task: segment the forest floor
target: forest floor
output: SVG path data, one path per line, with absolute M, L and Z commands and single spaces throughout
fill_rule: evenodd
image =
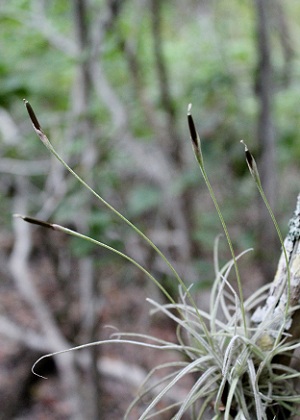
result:
M 31 373 L 31 366 L 42 353 L 22 344 L 20 337 L 28 331 L 39 331 L 40 326 L 31 309 L 20 296 L 9 274 L 2 276 L 0 291 L 0 300 L 1 316 L 7 321 L 11 321 L 20 328 L 21 334 L 16 331 L 14 339 L 2 334 L 0 352 L 0 420 L 70 420 L 70 408 L 64 397 L 61 380 L 52 360 L 38 366 L 38 372 L 48 377 L 47 381 L 36 377 Z M 139 386 L 149 371 L 159 364 L 176 360 L 180 357 L 175 353 L 137 347 L 130 345 L 108 344 L 98 348 L 99 386 L 100 392 L 101 420 L 120 420 L 131 402 L 138 392 Z M 107 339 L 114 331 L 148 334 L 167 341 L 176 342 L 175 325 L 158 314 L 151 318 L 149 312 L 151 308 L 146 299 L 149 295 L 149 288 L 142 282 L 134 281 L 124 287 L 120 282 L 107 275 L 107 279 L 101 282 L 101 300 L 99 304 L 99 326 L 96 339 Z M 61 313 L 63 305 L 62 298 L 55 286 L 54 271 L 50 261 L 40 256 L 30 261 L 35 284 L 53 313 Z M 70 309 L 69 323 L 61 321 L 61 328 L 67 337 L 71 337 L 76 329 L 76 307 Z M 181 398 L 191 381 L 188 379 L 173 392 L 177 395 L 169 398 Z M 88 382 L 86 374 L 82 374 L 83 389 Z M 131 420 L 139 417 L 137 411 L 132 411 Z M 169 415 L 160 419 L 169 419 Z M 91 414 L 91 420 L 95 418 Z
M 40 331 L 40 326 L 30 307 L 22 300 L 9 273 L 3 270 L 0 288 L 0 300 L 1 316 L 19 326 L 21 334 L 16 330 L 14 339 L 1 334 L 0 363 L 0 420 L 71 420 L 70 408 L 64 396 L 61 379 L 52 359 L 46 359 L 47 363 L 38 365 L 37 369 L 40 374 L 47 376 L 48 380 L 35 377 L 31 372 L 31 366 L 43 353 L 22 344 L 20 337 L 28 331 Z M 176 344 L 176 327 L 173 322 L 158 314 L 150 316 L 151 305 L 145 299 L 149 297 L 162 302 L 163 298 L 156 288 L 147 281 L 136 278 L 126 282 L 115 277 L 111 269 L 101 274 L 101 297 L 99 301 L 98 322 L 96 334 L 96 340 L 108 339 L 112 332 L 133 332 L 139 334 L 147 334 Z M 139 387 L 149 371 L 159 364 L 181 360 L 177 353 L 113 343 L 97 348 L 100 396 L 96 396 L 99 401 L 101 416 L 100 420 L 121 420 L 127 408 L 139 391 Z M 63 294 L 55 276 L 54 262 L 40 244 L 34 249 L 30 262 L 33 281 L 39 292 L 59 322 L 60 330 L 73 345 L 87 343 L 78 332 L 81 321 L 78 308 L 78 300 L 72 298 L 73 289 L 65 289 Z M 188 377 L 172 390 L 168 403 L 182 399 L 195 379 Z M 255 290 L 261 281 L 260 273 L 248 269 L 248 294 Z M 137 419 L 148 400 L 143 397 L 142 402 L 130 416 L 131 420 Z M 207 306 L 209 290 L 200 292 L 199 304 L 203 310 Z M 89 374 L 81 372 L 82 396 L 91 380 Z M 63 302 L 69 292 L 72 305 Z M 165 417 L 161 415 L 159 420 L 169 420 L 170 412 Z M 69 283 L 74 287 L 76 275 Z M 4 255 L 7 249 L 2 251 L 2 260 L 5 265 Z M 96 416 L 92 415 L 85 420 L 94 420 Z

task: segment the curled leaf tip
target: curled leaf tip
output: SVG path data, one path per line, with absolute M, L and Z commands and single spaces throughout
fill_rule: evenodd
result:
M 42 379 L 43 379 L 47 380 L 48 378 L 39 374 L 35 372 L 34 367 L 32 367 L 31 372 L 36 376 Z
M 39 122 L 36 116 L 34 111 L 29 102 L 25 99 L 23 99 L 25 105 L 30 118 L 33 125 L 35 129 L 41 131 L 41 127 Z

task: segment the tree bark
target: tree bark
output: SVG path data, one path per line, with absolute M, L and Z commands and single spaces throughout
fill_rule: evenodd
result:
M 270 342 L 277 337 L 280 332 L 288 334 L 285 342 L 300 339 L 300 311 L 299 307 L 300 297 L 300 195 L 299 193 L 296 208 L 294 214 L 289 223 L 289 231 L 285 239 L 284 244 L 286 255 L 282 252 L 278 265 L 277 271 L 271 286 L 264 306 L 257 308 L 252 317 L 252 321 L 256 324 L 266 322 L 268 325 L 268 320 L 272 321 L 267 330 L 273 331 L 269 334 L 270 338 Z M 290 355 L 281 355 L 276 358 L 276 363 L 289 365 L 291 359 Z M 296 310 L 291 310 L 286 315 L 286 310 L 287 304 L 290 309 L 296 306 Z M 285 320 L 285 324 L 282 331 L 283 320 Z M 290 288 L 287 280 L 290 279 Z M 286 256 L 288 263 L 287 267 Z
M 286 255 L 282 252 L 275 277 L 272 283 L 264 307 L 258 307 L 252 316 L 252 322 L 258 326 L 266 325 L 265 329 L 258 341 L 262 349 L 266 345 L 271 349 L 279 335 L 282 339 L 285 335 L 285 344 L 291 342 L 299 341 L 300 337 L 300 311 L 299 307 L 300 297 L 300 195 L 299 193 L 296 208 L 294 214 L 289 223 L 289 231 L 285 239 L 284 244 Z M 266 414 L 268 419 L 273 420 L 275 411 L 277 420 L 284 420 L 290 417 L 290 412 L 284 407 L 275 404 L 272 409 L 269 408 Z M 280 365 L 289 366 L 292 360 L 293 351 L 282 353 L 273 356 L 272 363 L 278 366 L 276 369 L 281 374 Z

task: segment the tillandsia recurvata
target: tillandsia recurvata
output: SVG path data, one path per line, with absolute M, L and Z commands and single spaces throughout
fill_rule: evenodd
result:
M 285 253 L 283 249 L 278 265 L 275 277 L 270 287 L 268 296 L 265 305 L 256 309 L 251 319 L 254 324 L 266 323 L 266 332 L 267 336 L 263 336 L 265 342 L 273 343 L 281 332 L 292 339 L 300 337 L 300 326 L 298 320 L 300 317 L 299 309 L 295 307 L 300 304 L 300 193 L 297 199 L 296 208 L 292 217 L 289 222 L 289 230 L 284 242 Z M 270 340 L 265 340 L 268 335 Z

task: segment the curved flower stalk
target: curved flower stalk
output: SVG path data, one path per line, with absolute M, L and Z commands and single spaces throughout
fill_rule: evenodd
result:
M 184 282 L 174 267 L 160 249 L 136 226 L 131 222 L 121 213 L 109 203 L 86 183 L 64 160 L 57 152 L 44 132 L 32 107 L 28 101 L 24 99 L 24 103 L 32 123 L 34 130 L 44 145 L 58 160 L 86 189 L 98 199 L 103 205 L 131 228 L 149 245 L 164 262 L 168 267 L 178 283 L 187 293 L 191 303 L 197 311 L 197 306 L 192 296 L 189 292 Z M 203 324 L 203 327 L 207 334 L 208 341 L 210 337 L 205 325 L 198 312 L 199 322 Z M 65 228 L 65 233 L 74 234 L 74 232 L 68 231 Z M 93 242 L 92 238 L 85 237 L 85 239 Z M 39 221 L 39 225 L 44 222 Z M 147 271 L 145 268 L 141 271 Z M 164 292 L 165 296 L 167 293 L 165 290 Z M 162 289 L 161 284 L 159 289 Z M 168 298 L 170 298 L 169 294 Z
M 16 215 L 27 222 L 36 224 L 81 238 L 115 253 L 133 264 L 158 286 L 168 299 L 168 303 L 163 304 L 147 299 L 153 308 L 152 313 L 159 312 L 176 324 L 177 342 L 175 343 L 140 334 L 122 333 L 113 334 L 110 339 L 89 343 L 46 355 L 37 360 L 32 368 L 33 373 L 41 377 L 36 371 L 37 364 L 43 359 L 68 352 L 110 343 L 121 344 L 129 343 L 135 346 L 177 352 L 182 356 L 171 362 L 156 366 L 146 377 L 136 397 L 125 414 L 125 419 L 130 419 L 134 408 L 139 407 L 140 413 L 139 420 L 154 418 L 159 419 L 162 414 L 168 415 L 170 419 L 179 420 L 185 415 L 194 420 L 204 419 L 208 412 L 212 420 L 251 419 L 267 420 L 271 419 L 284 420 L 296 413 L 296 407 L 300 400 L 293 381 L 300 378 L 300 373 L 295 369 L 280 362 L 281 358 L 291 354 L 296 349 L 300 347 L 300 343 L 289 340 L 285 322 L 299 307 L 291 307 L 288 300 L 285 307 L 285 316 L 279 322 L 279 329 L 274 327 L 274 318 L 269 316 L 257 322 L 254 315 L 259 307 L 264 304 L 273 288 L 273 284 L 265 285 L 244 301 L 238 261 L 248 250 L 236 256 L 227 227 L 205 169 L 200 140 L 191 113 L 191 105 L 188 109 L 188 121 L 192 143 L 197 161 L 221 222 L 233 258 L 222 267 L 219 266 L 218 251 L 219 237 L 216 241 L 214 251 L 215 280 L 212 286 L 209 312 L 204 311 L 197 307 L 190 290 L 164 255 L 148 237 L 85 183 L 64 161 L 55 150 L 43 131 L 36 116 L 29 103 L 24 101 L 35 131 L 43 143 L 77 180 L 148 243 L 165 262 L 177 280 L 179 287 L 179 303 L 174 300 L 151 273 L 137 262 L 125 254 L 95 239 L 63 227 L 26 216 Z M 287 280 L 281 290 L 287 285 L 289 290 L 291 274 L 289 270 L 288 257 L 276 220 L 264 195 L 255 161 L 245 145 L 247 164 L 268 208 L 282 245 L 288 272 Z M 193 383 L 183 397 L 174 400 L 171 396 L 171 391 L 179 385 L 187 376 L 192 376 Z M 228 279 L 230 272 L 234 269 L 236 273 L 238 292 L 234 290 Z M 144 406 L 144 396 L 150 397 L 150 402 Z M 273 341 L 272 336 L 279 331 L 278 337 Z
M 200 137 L 195 127 L 194 121 L 191 112 L 192 105 L 189 103 L 187 116 L 190 133 L 191 138 L 195 156 L 197 161 L 206 185 L 208 189 L 219 218 L 227 240 L 234 265 L 236 276 L 239 293 L 241 308 L 242 320 L 245 333 L 247 335 L 247 328 L 246 317 L 245 312 L 243 306 L 243 293 L 242 284 L 236 259 L 235 254 L 230 236 L 223 216 L 212 187 L 209 180 L 207 173 L 205 169 L 204 162 L 202 154 L 201 143 Z
M 275 308 L 282 295 L 284 288 L 288 289 L 287 290 L 287 297 L 285 306 L 284 311 L 285 322 L 282 322 L 282 331 L 278 335 L 276 342 L 278 342 L 281 338 L 282 333 L 285 327 L 286 321 L 289 315 L 291 292 L 291 276 L 289 260 L 290 260 L 287 250 L 286 244 L 285 244 L 279 227 L 274 214 L 265 195 L 261 182 L 259 173 L 256 162 L 253 156 L 250 152 L 245 142 L 242 139 L 241 142 L 245 148 L 245 154 L 246 160 L 250 173 L 253 178 L 266 207 L 272 220 L 278 236 L 281 245 L 287 273 L 286 281 L 282 282 L 281 289 L 278 294 L 272 305 L 271 304 L 270 312 L 272 312 Z

